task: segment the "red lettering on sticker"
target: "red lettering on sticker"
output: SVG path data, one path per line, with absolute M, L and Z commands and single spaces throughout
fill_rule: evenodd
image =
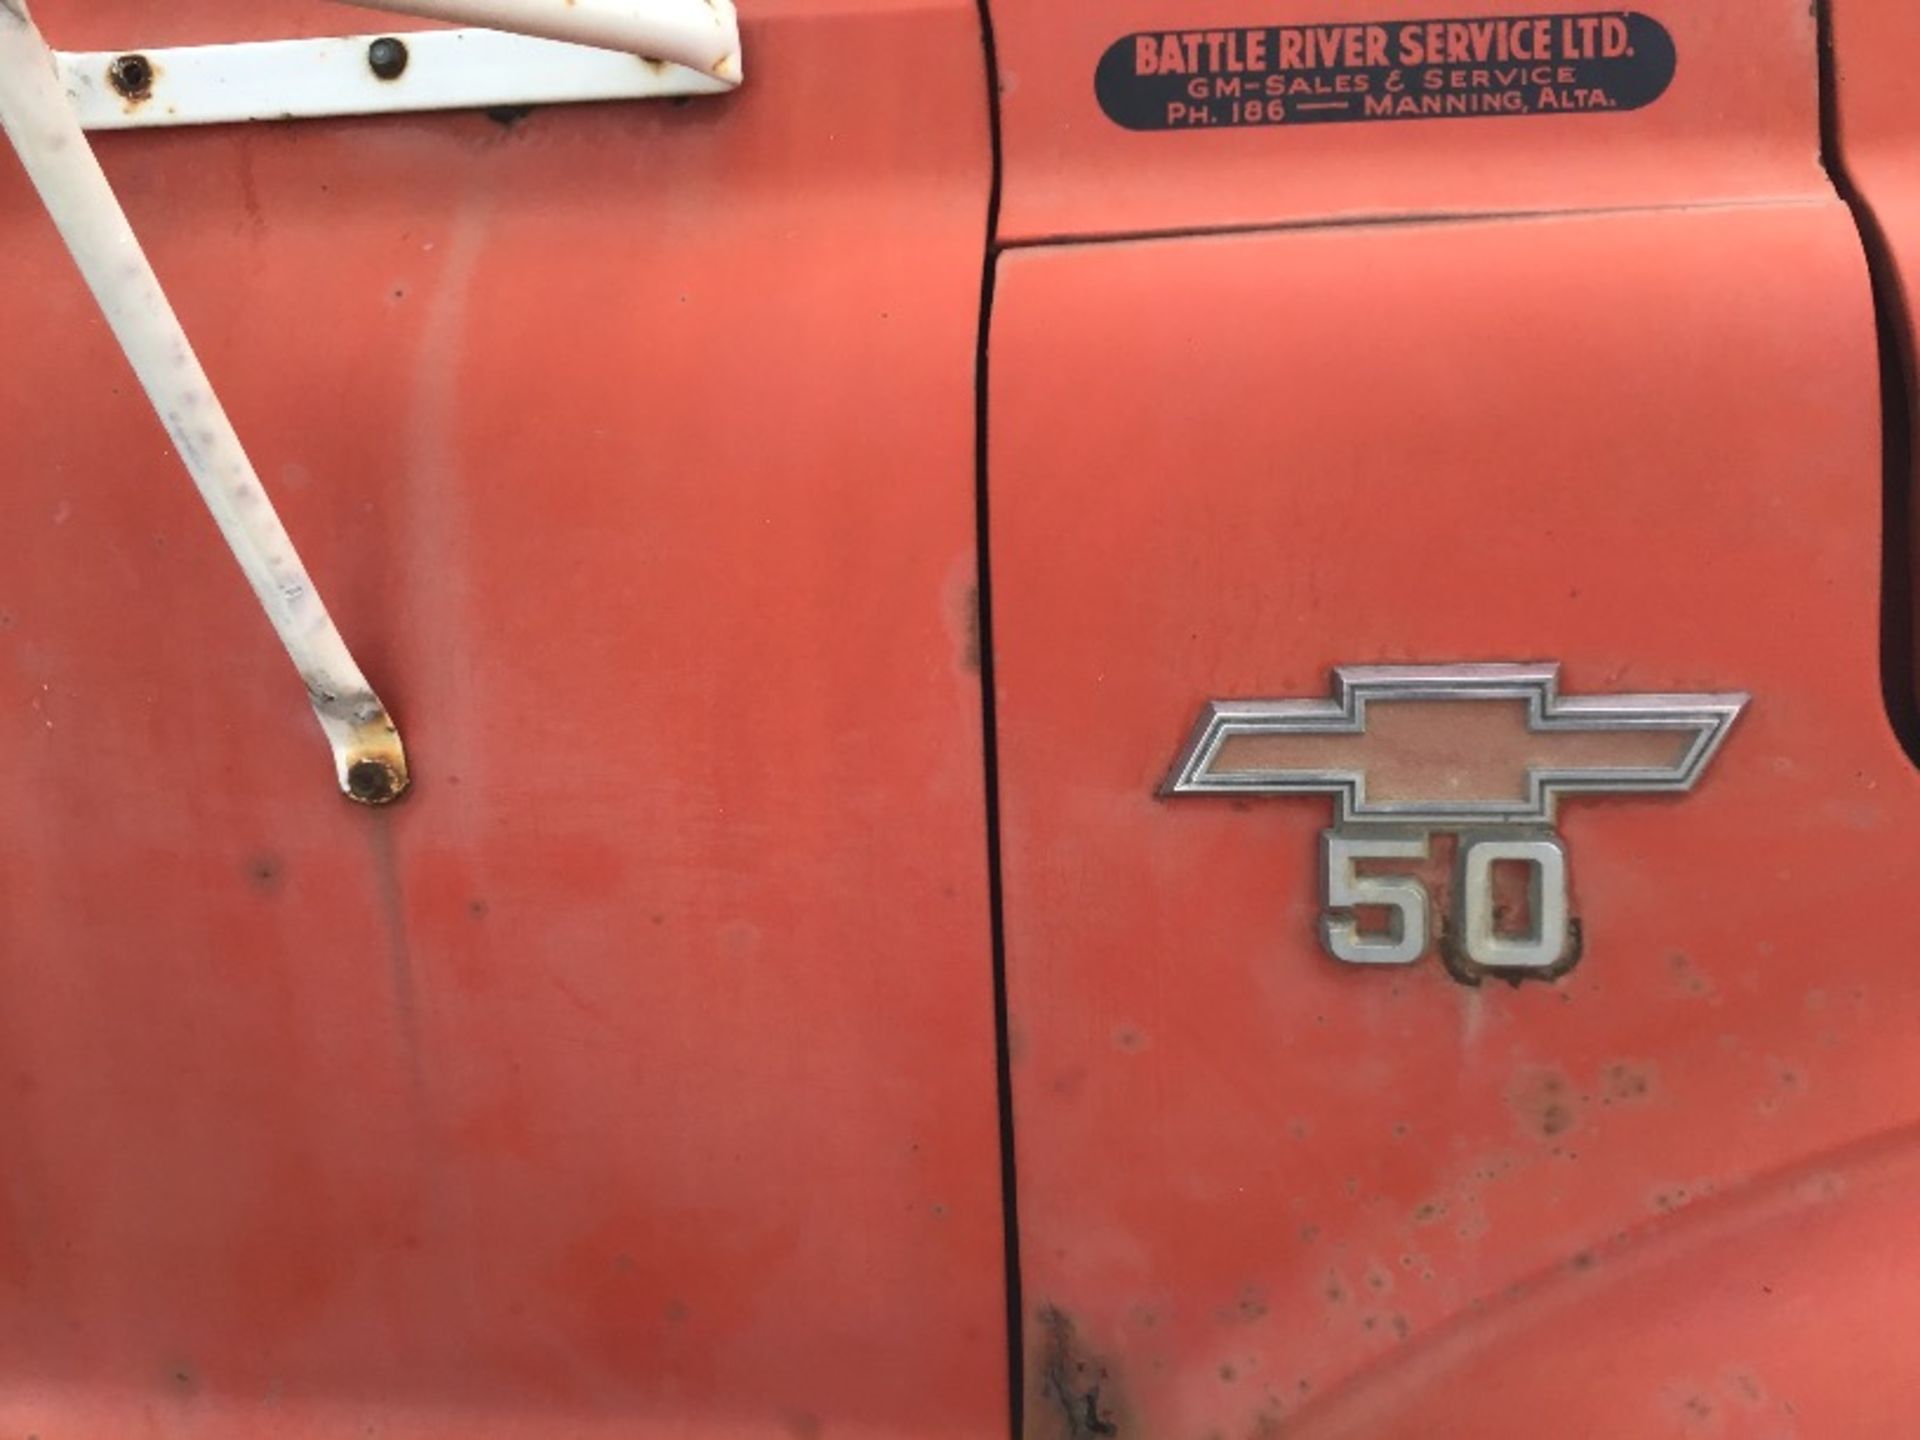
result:
M 1095 78 L 1099 102 L 1109 117 L 1131 131 L 1450 116 L 1638 110 L 1660 98 L 1673 80 L 1673 37 L 1650 17 L 1616 10 L 1529 16 L 1470 15 L 1459 19 L 1283 25 L 1137 33 L 1115 38 L 1103 55 Z
M 1135 35 L 1133 39 L 1133 73 L 1139 77 L 1159 75 L 1223 75 L 1265 71 L 1268 60 L 1269 33 L 1264 31 L 1211 31 Z

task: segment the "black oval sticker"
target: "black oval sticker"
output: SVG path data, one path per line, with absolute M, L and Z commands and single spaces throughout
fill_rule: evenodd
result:
M 1660 98 L 1673 79 L 1678 58 L 1672 37 L 1658 21 L 1638 12 L 1612 11 L 1526 16 L 1138 32 L 1113 43 L 1100 60 L 1094 81 L 1099 103 L 1109 118 L 1128 129 L 1146 131 L 1482 116 L 1618 112 L 1639 109 Z

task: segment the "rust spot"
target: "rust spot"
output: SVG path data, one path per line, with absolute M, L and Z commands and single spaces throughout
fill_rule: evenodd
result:
M 1147 1040 L 1144 1034 L 1136 1027 L 1129 1025 L 1124 1025 L 1114 1030 L 1113 1041 L 1116 1047 L 1125 1052 L 1136 1053 L 1146 1048 Z
M 1605 1105 L 1638 1103 L 1647 1100 L 1653 1092 L 1657 1072 L 1651 1064 L 1629 1061 L 1619 1061 L 1605 1066 L 1601 1078 L 1601 1103 Z
M 1541 1138 L 1551 1139 L 1571 1131 L 1578 1124 L 1580 1100 L 1565 1075 L 1555 1069 L 1523 1071 L 1509 1092 L 1507 1101 L 1524 1130 Z
M 1116 1399 L 1117 1387 L 1104 1361 L 1084 1351 L 1072 1319 L 1056 1307 L 1048 1306 L 1039 1311 L 1039 1351 L 1028 1433 L 1037 1438 L 1054 1436 L 1054 1440 L 1080 1440 L 1092 1436 L 1110 1436 L 1121 1434 L 1121 1411 Z
M 1711 998 L 1714 994 L 1714 988 L 1710 980 L 1698 971 L 1690 957 L 1683 953 L 1675 952 L 1668 957 L 1669 968 L 1682 992 L 1696 998 Z
M 1765 1393 L 1757 1378 L 1750 1371 L 1737 1370 L 1728 1375 L 1728 1388 L 1747 1404 L 1753 1406 L 1757 1406 L 1765 1399 Z
M 786 1421 L 786 1427 L 797 1440 L 817 1440 L 823 1431 L 823 1423 L 818 1416 L 803 1412 L 789 1416 Z
M 1677 1412 L 1684 1425 L 1690 1430 L 1696 1426 L 1707 1425 L 1715 1419 L 1715 1408 L 1709 1396 L 1701 1390 L 1689 1386 L 1678 1391 L 1673 1397 Z
M 963 624 L 963 639 L 961 661 L 964 671 L 978 675 L 982 669 L 983 625 L 979 586 L 976 584 L 968 587 L 962 602 Z
M 119 56 L 110 63 L 107 70 L 107 78 L 111 88 L 127 102 L 130 110 L 151 99 L 157 69 L 146 56 L 138 53 L 127 53 Z
M 1803 1072 L 1796 1066 L 1790 1063 L 1769 1059 L 1769 1065 L 1773 1073 L 1773 1080 L 1778 1091 L 1789 1095 L 1804 1093 L 1807 1088 L 1807 1081 Z
M 1568 947 L 1565 957 L 1551 967 L 1518 969 L 1514 968 L 1489 968 L 1478 965 L 1466 955 L 1461 924 L 1449 907 L 1439 911 L 1439 953 L 1444 967 L 1452 979 L 1469 988 L 1479 988 L 1487 978 L 1497 980 L 1516 990 L 1529 983 L 1554 985 L 1574 970 L 1584 956 L 1584 924 L 1576 914 L 1568 922 Z M 1571 1003 L 1571 995 L 1562 991 L 1562 1003 Z
M 246 877 L 254 889 L 265 894 L 277 893 L 281 889 L 284 869 L 283 863 L 277 855 L 263 851 L 252 857 L 245 865 Z

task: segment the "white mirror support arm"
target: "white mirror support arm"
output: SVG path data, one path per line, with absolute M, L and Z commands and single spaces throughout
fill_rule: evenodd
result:
M 0 0 L 0 123 L 233 554 L 300 675 L 331 750 L 340 789 L 353 800 L 379 805 L 398 799 L 410 782 L 400 732 L 341 637 L 88 143 L 58 56 L 50 49 L 28 14 L 26 0 Z M 439 19 L 466 19 L 536 34 L 546 40 L 578 41 L 660 57 L 701 70 L 729 88 L 739 74 L 738 30 L 728 0 L 384 0 L 383 8 Z
M 95 156 L 61 85 L 55 58 L 26 11 L 25 0 L 0 0 L 0 122 L 241 569 L 298 670 L 332 751 L 339 784 L 353 799 L 378 804 L 398 798 L 409 782 L 400 734 L 346 646 L 292 543 Z

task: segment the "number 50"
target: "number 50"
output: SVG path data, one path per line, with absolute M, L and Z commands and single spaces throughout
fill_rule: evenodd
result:
M 1552 969 L 1568 957 L 1572 936 L 1566 851 L 1560 841 L 1549 836 L 1461 838 L 1455 870 L 1454 897 L 1459 915 L 1459 941 L 1466 960 L 1488 969 Z M 1328 830 L 1322 837 L 1325 908 L 1320 927 L 1323 945 L 1334 958 L 1354 964 L 1411 964 L 1427 951 L 1432 940 L 1431 905 L 1426 885 L 1414 875 L 1359 874 L 1358 861 L 1426 861 L 1430 854 L 1428 837 L 1361 838 Z M 1527 866 L 1530 926 L 1524 935 L 1501 932 L 1495 908 L 1494 867 L 1500 863 Z M 1385 934 L 1363 934 L 1353 912 L 1361 906 L 1386 912 Z

